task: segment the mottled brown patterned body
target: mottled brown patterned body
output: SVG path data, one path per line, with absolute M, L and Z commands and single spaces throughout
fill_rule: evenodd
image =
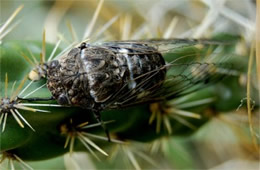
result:
M 109 106 L 117 104 L 120 105 L 120 100 L 124 100 L 134 93 L 138 93 L 130 100 L 135 100 L 141 92 L 149 93 L 149 89 L 157 87 L 158 88 L 162 83 L 165 78 L 166 71 L 163 67 L 165 64 L 164 60 L 159 52 L 148 54 L 138 54 L 139 51 L 134 51 L 132 46 L 123 48 L 116 47 L 86 46 L 72 49 L 69 54 L 58 61 L 54 61 L 50 63 L 47 75 L 47 85 L 55 99 L 62 105 L 72 105 L 95 110 L 101 110 Z M 139 44 L 138 49 L 155 50 L 154 48 Z M 123 96 L 128 93 L 128 96 Z

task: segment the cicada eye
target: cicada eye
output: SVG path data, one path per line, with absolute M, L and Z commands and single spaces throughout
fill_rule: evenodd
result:
M 57 102 L 61 105 L 68 105 L 69 103 L 69 101 L 66 95 L 64 94 L 62 94 L 58 97 Z

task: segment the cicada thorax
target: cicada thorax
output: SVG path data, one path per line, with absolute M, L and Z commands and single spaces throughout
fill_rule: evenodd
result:
M 142 54 L 142 51 L 135 51 L 134 48 L 124 48 L 93 46 L 86 46 L 82 48 L 82 47 L 72 49 L 69 54 L 58 61 L 54 61 L 50 64 L 47 75 L 48 83 L 47 81 L 48 87 L 52 93 L 53 97 L 61 104 L 74 105 L 84 107 L 84 108 L 95 109 L 105 108 L 109 104 L 118 102 L 119 103 L 117 99 L 123 100 L 135 93 L 135 97 L 132 97 L 131 100 L 135 100 L 139 96 L 136 94 L 145 93 L 149 93 L 150 89 L 159 88 L 165 78 L 166 70 L 164 66 L 165 62 L 162 56 L 159 52 L 155 52 L 148 54 Z M 147 50 L 151 47 L 151 51 L 156 51 L 153 47 L 139 44 Z

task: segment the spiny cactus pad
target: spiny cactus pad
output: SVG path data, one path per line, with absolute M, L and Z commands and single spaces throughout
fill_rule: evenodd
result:
M 220 110 L 230 110 L 235 108 L 241 96 L 234 97 L 235 88 L 231 90 L 233 100 L 226 96 L 219 95 L 215 85 L 199 90 L 194 93 L 179 97 L 167 103 L 148 104 L 122 109 L 106 111 L 102 112 L 102 118 L 110 132 L 112 137 L 112 142 L 108 142 L 105 134 L 100 125 L 96 121 L 91 112 L 77 107 L 66 107 L 58 106 L 55 101 L 47 102 L 27 102 L 16 97 L 31 97 L 44 98 L 52 96 L 45 84 L 47 80 L 43 79 L 39 81 L 32 82 L 28 79 L 28 75 L 33 68 L 34 56 L 39 62 L 41 50 L 41 42 L 25 41 L 10 41 L 1 44 L 1 94 L 2 104 L 4 99 L 11 99 L 16 103 L 9 111 L 4 108 L 4 104 L 1 105 L 1 140 L 1 152 L 14 154 L 23 160 L 43 160 L 58 156 L 73 151 L 86 151 L 90 152 L 94 155 L 97 150 L 107 156 L 106 148 L 112 145 L 123 144 L 132 141 L 149 142 L 162 136 L 175 135 L 186 135 L 191 134 L 206 122 Z M 238 76 L 233 76 L 232 81 L 217 84 L 224 87 L 231 83 L 235 86 L 239 86 L 238 82 Z M 49 56 L 55 46 L 47 43 L 46 48 L 46 56 Z M 187 48 L 186 50 L 178 52 L 175 57 L 183 55 L 195 50 Z M 231 100 L 236 101 L 231 105 L 224 105 L 223 101 L 228 102 Z M 31 94 L 35 89 L 40 89 Z

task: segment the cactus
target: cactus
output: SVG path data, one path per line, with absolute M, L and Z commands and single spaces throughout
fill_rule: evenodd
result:
M 30 165 L 24 162 L 31 161 L 42 161 L 55 158 L 60 161 L 59 157 L 67 153 L 72 156 L 74 152 L 88 152 L 95 160 L 104 160 L 114 154 L 112 151 L 115 148 L 122 151 L 117 153 L 119 158 L 122 153 L 128 156 L 130 163 L 137 169 L 141 169 L 134 156 L 135 154 L 147 161 L 148 164 L 154 164 L 152 160 L 143 155 L 139 147 L 155 141 L 164 140 L 172 136 L 185 138 L 191 136 L 212 119 L 222 112 L 223 114 L 235 110 L 241 102 L 246 92 L 244 86 L 239 81 L 247 71 L 247 64 L 242 56 L 236 55 L 234 46 L 220 48 L 221 52 L 218 51 L 218 46 L 206 48 L 183 48 L 179 49 L 178 53 L 168 54 L 163 58 L 167 61 L 192 53 L 199 53 L 202 60 L 217 51 L 217 53 L 229 57 L 228 64 L 233 64 L 228 71 L 235 73 L 226 76 L 224 80 L 219 80 L 206 87 L 202 85 L 194 91 L 188 92 L 173 99 L 164 102 L 144 104 L 122 109 L 106 110 L 102 112 L 102 119 L 109 130 L 111 135 L 111 142 L 109 142 L 101 126 L 90 111 L 77 107 L 67 107 L 59 105 L 54 101 L 49 101 L 33 102 L 20 99 L 29 97 L 44 98 L 51 96 L 50 92 L 46 86 L 46 79 L 43 74 L 39 74 L 46 61 L 54 55 L 57 55 L 65 49 L 59 48 L 55 44 L 46 43 L 43 35 L 43 41 L 28 41 L 24 40 L 18 41 L 3 41 L 0 46 L 0 80 L 1 84 L 0 111 L 0 134 L 2 161 L 9 160 L 11 168 L 14 166 L 13 161 L 17 162 L 26 169 L 31 169 Z M 237 43 L 237 37 L 224 34 L 213 37 L 212 39 L 229 41 L 230 39 Z M 251 98 L 255 103 L 255 108 L 259 107 L 257 93 Z M 237 63 L 243 63 L 241 64 L 237 68 Z M 172 71 L 178 71 L 178 67 L 176 69 Z M 221 88 L 222 93 L 218 93 Z

